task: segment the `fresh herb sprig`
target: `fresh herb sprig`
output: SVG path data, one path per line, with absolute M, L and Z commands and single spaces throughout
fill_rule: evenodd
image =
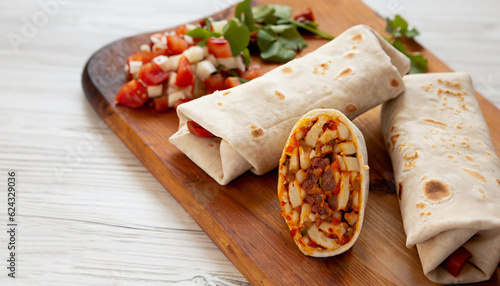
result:
M 419 35 L 419 31 L 415 28 L 409 29 L 409 25 L 407 21 L 402 17 L 400 15 L 396 15 L 393 19 L 386 18 L 386 31 L 391 34 L 390 38 L 387 38 L 387 41 L 392 44 L 395 48 L 407 56 L 411 60 L 411 64 L 410 73 L 425 73 L 428 68 L 428 61 L 422 54 L 412 53 L 409 52 L 403 42 L 401 41 L 404 37 L 413 39 L 415 37 Z
M 296 57 L 297 53 L 307 46 L 307 42 L 302 37 L 299 31 L 299 28 L 329 40 L 333 39 L 334 37 L 325 32 L 318 29 L 318 24 L 313 21 L 303 22 L 297 21 L 291 16 L 292 11 L 290 7 L 281 5 L 262 5 L 251 7 L 251 0 L 245 0 L 236 5 L 235 11 L 235 18 L 231 20 L 224 26 L 222 35 L 211 31 L 208 18 L 205 21 L 205 28 L 196 28 L 187 33 L 187 35 L 201 40 L 198 45 L 206 45 L 206 40 L 211 37 L 224 37 L 230 44 L 233 55 L 243 54 L 245 65 L 249 65 L 250 52 L 248 48 L 250 42 L 251 32 L 256 38 L 257 49 L 260 55 L 263 60 L 273 62 L 286 62 L 291 60 Z

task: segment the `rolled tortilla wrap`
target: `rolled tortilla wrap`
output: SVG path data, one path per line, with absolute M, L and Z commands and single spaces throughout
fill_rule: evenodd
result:
M 416 245 L 425 275 L 432 281 L 440 283 L 470 283 L 489 279 L 500 261 L 500 165 L 485 122 L 476 98 L 470 76 L 465 73 L 441 73 L 435 74 L 409 75 L 404 78 L 406 89 L 401 96 L 384 104 L 382 111 L 382 126 L 385 142 L 393 163 L 395 183 L 397 189 L 404 226 L 407 237 L 407 248 Z M 443 262 L 461 246 L 473 254 L 456 278 L 445 269 Z
M 322 108 L 334 108 L 343 112 L 351 119 L 376 106 L 400 94 L 403 90 L 402 76 L 408 72 L 410 66 L 408 58 L 395 49 L 373 30 L 365 26 L 360 25 L 349 29 L 330 42 L 303 57 L 291 61 L 273 70 L 258 78 L 229 90 L 220 91 L 180 105 L 177 111 L 180 121 L 180 129 L 170 138 L 170 142 L 178 148 L 220 184 L 224 185 L 248 170 L 258 175 L 264 174 L 277 166 L 284 145 L 292 127 L 302 115 L 313 109 Z M 209 139 L 197 137 L 189 133 L 186 123 L 191 119 L 218 137 Z
M 363 220 L 365 207 L 368 195 L 369 179 L 367 151 L 363 135 L 357 127 L 341 112 L 333 109 L 319 109 L 308 112 L 296 123 L 287 141 L 282 154 L 279 165 L 278 197 L 282 209 L 281 214 L 290 229 L 290 233 L 300 250 L 306 255 L 317 257 L 328 257 L 342 253 L 350 248 L 358 238 Z

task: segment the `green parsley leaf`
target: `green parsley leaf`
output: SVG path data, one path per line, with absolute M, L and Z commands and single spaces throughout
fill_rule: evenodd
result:
M 279 34 L 279 39 L 278 39 L 284 48 L 290 49 L 295 51 L 299 51 L 308 46 L 307 42 L 303 39 L 295 26 L 292 26 L 288 29 L 284 30 L 280 33 Z
M 205 17 L 205 26 L 208 31 L 212 32 L 211 20 L 207 17 L 206 19 Z
M 206 45 L 206 41 L 208 38 L 215 37 L 219 37 L 223 36 L 219 34 L 214 32 L 209 31 L 203 28 L 198 27 L 192 30 L 185 34 L 193 38 L 199 39 L 203 40 L 198 43 L 199 46 L 203 46 Z
M 248 68 L 250 64 L 250 52 L 248 48 L 245 48 L 242 53 L 245 66 Z
M 252 12 L 251 7 L 251 0 L 245 0 L 237 4 L 237 5 L 235 9 L 235 17 L 251 31 L 252 31 L 256 30 L 255 23 Z
M 234 56 L 238 55 L 247 48 L 250 40 L 250 33 L 247 27 L 243 26 L 239 26 L 234 20 L 231 20 L 224 26 L 223 31 L 224 37 L 230 44 L 231 49 Z
M 285 48 L 279 40 L 275 33 L 271 29 L 267 28 L 263 28 L 258 31 L 257 38 L 257 42 L 259 49 L 262 53 L 260 55 L 262 59 L 266 61 L 281 62 L 286 62 L 291 60 L 296 57 L 296 52 L 290 49 Z
M 391 33 L 391 37 L 388 39 L 384 37 L 388 42 L 392 44 L 395 48 L 408 57 L 411 61 L 411 65 L 409 73 L 425 73 L 428 68 L 428 60 L 421 54 L 416 54 L 408 52 L 406 46 L 399 39 L 402 37 L 413 38 L 420 34 L 416 28 L 408 29 L 409 25 L 407 21 L 399 15 L 396 15 L 393 20 L 386 18 L 386 31 Z
M 311 22 L 306 24 L 293 20 L 290 21 L 295 25 L 308 31 L 324 38 L 329 40 L 333 40 L 335 38 L 334 36 L 329 34 L 314 27 L 314 24 L 310 24 L 314 22 Z

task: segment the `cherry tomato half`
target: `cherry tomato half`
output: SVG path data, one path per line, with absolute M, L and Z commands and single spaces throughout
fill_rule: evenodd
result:
M 190 133 L 199 137 L 206 138 L 210 138 L 215 137 L 213 134 L 204 128 L 200 126 L 200 125 L 193 121 L 188 121 L 187 124 L 188 129 Z
M 138 78 L 142 80 L 145 84 L 150 85 L 157 85 L 164 81 L 169 77 L 169 73 L 162 70 L 160 66 L 153 62 L 149 62 L 149 63 L 143 65 L 140 69 L 138 76 Z
M 315 17 L 311 9 L 310 8 L 306 8 L 303 12 L 295 16 L 294 19 L 298 22 L 306 23 L 315 21 Z
M 175 85 L 179 87 L 186 87 L 191 85 L 194 84 L 194 72 L 191 65 L 189 61 L 186 56 L 181 56 L 180 60 L 179 60 L 176 79 Z
M 468 250 L 462 247 L 460 247 L 445 260 L 444 264 L 445 268 L 449 273 L 455 277 L 457 277 L 460 273 L 466 262 L 472 255 Z
M 194 99 L 192 98 L 183 98 L 185 99 L 180 99 L 174 103 L 174 108 L 177 109 L 179 105 L 181 105 L 182 104 L 190 101 Z
M 140 82 L 136 80 L 132 80 L 122 86 L 115 99 L 118 103 L 126 106 L 134 108 L 138 108 L 142 106 L 148 99 L 147 89 Z
M 229 42 L 225 39 L 212 37 L 207 40 L 207 44 L 209 53 L 213 54 L 216 58 L 228 58 L 233 56 Z
M 243 78 L 249 80 L 249 81 L 261 76 L 261 69 L 260 65 L 253 65 L 249 67 L 249 69 L 242 73 L 241 76 Z

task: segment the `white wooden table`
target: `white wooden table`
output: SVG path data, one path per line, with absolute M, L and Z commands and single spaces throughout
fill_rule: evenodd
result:
M 180 206 L 107 127 L 87 102 L 80 85 L 80 77 L 85 62 L 97 49 L 110 42 L 123 37 L 174 26 L 212 14 L 237 1 L 233 0 L 153 0 L 145 2 L 112 0 L 100 1 L 21 0 L 0 3 L 0 95 L 0 190 L 0 285 L 157 285 L 163 283 L 179 285 L 246 285 L 247 281 Z M 471 73 L 479 91 L 500 107 L 500 17 L 500 0 L 463 1 L 429 1 L 396 1 L 368 0 L 368 4 L 384 16 L 400 13 L 423 34 L 417 39 L 454 69 Z M 16 279 L 7 277 L 6 261 L 8 257 L 7 210 L 7 173 L 11 170 L 17 171 L 17 230 Z

